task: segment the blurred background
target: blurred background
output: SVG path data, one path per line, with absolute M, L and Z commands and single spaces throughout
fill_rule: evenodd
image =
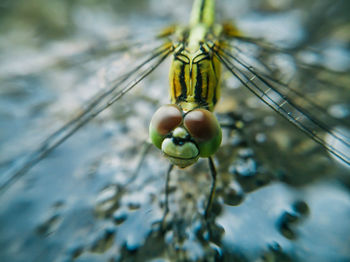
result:
M 209 227 L 202 217 L 211 182 L 206 159 L 201 160 L 193 166 L 183 170 L 175 169 L 170 180 L 169 212 L 165 231 L 159 230 L 163 213 L 165 176 L 169 164 L 154 147 L 147 148 L 149 119 L 160 105 L 168 102 L 169 59 L 129 93 L 72 136 L 5 191 L 0 192 L 0 261 L 317 261 L 350 261 L 350 171 L 348 166 L 332 156 L 303 133 L 262 104 L 227 72 L 223 72 L 223 96 L 217 108 L 219 120 L 226 123 L 240 119 L 244 124 L 243 132 L 225 128 L 222 147 L 214 157 L 218 172 L 217 189 Z M 97 93 L 107 89 L 113 81 L 142 61 L 160 42 L 153 37 L 166 26 L 174 24 L 186 25 L 193 1 L 122 0 L 74 0 L 2 0 L 0 5 L 0 174 L 5 174 L 24 160 L 47 137 L 81 111 Z M 340 130 L 349 137 L 350 87 L 350 2 L 321 0 L 294 1 L 288 0 L 233 1 L 223 0 L 217 2 L 217 21 L 232 21 L 248 36 L 263 38 L 279 47 L 288 48 L 287 54 L 277 49 L 267 51 L 254 44 L 241 47 L 246 57 L 255 57 L 272 68 L 275 78 L 287 83 L 326 110 L 336 120 L 327 123 L 330 130 Z

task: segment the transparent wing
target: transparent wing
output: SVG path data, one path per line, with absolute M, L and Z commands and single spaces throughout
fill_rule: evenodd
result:
M 19 178 L 38 162 L 77 131 L 97 115 L 117 101 L 147 76 L 160 65 L 173 50 L 172 43 L 165 43 L 150 52 L 150 54 L 143 61 L 126 73 L 109 82 L 107 87 L 105 90 L 94 97 L 79 114 L 44 140 L 39 147 L 32 152 L 20 162 L 1 176 L 0 187 L 0 192 L 4 192 L 5 189 Z
M 251 43 L 259 48 L 261 53 L 258 57 L 250 55 L 249 59 L 253 62 L 254 66 L 251 65 L 246 58 L 249 54 L 237 46 L 231 46 L 239 59 L 244 62 L 247 67 L 248 65 L 266 79 L 276 84 L 280 92 L 299 106 L 302 107 L 319 119 L 331 126 L 339 124 L 339 120 L 331 116 L 324 106 L 331 103 L 348 103 L 348 97 L 344 96 L 328 96 L 328 101 L 317 101 L 317 99 L 311 99 L 314 93 L 329 92 L 331 89 L 335 91 L 342 91 L 341 94 L 347 93 L 346 90 L 349 83 L 348 76 L 350 72 L 345 70 L 339 71 L 332 70 L 324 66 L 305 62 L 305 56 L 313 54 L 322 57 L 322 60 L 326 60 L 315 50 L 309 49 L 306 52 L 297 47 L 290 49 L 279 48 L 261 39 L 254 39 L 245 37 L 236 38 L 241 43 Z M 285 67 L 290 71 L 275 72 L 279 70 L 261 62 L 264 58 L 266 61 L 268 56 L 274 63 L 278 64 L 278 60 L 283 60 L 284 65 L 281 65 Z M 350 125 L 349 119 L 343 117 L 342 122 Z M 297 68 L 290 68 L 293 66 Z M 299 73 L 297 75 L 294 71 Z M 263 68 L 262 70 L 257 68 Z
M 0 63 L 0 80 L 12 78 L 25 75 L 37 74 L 57 68 L 63 68 L 67 70 L 71 68 L 81 66 L 90 62 L 115 54 L 126 52 L 135 51 L 142 56 L 157 44 L 161 45 L 161 36 L 156 35 L 156 29 L 151 32 L 125 32 L 121 29 L 107 34 L 103 36 L 96 36 L 80 39 L 65 40 L 61 42 L 57 41 L 44 47 L 39 52 L 35 50 L 32 52 L 29 51 L 23 52 L 18 51 L 17 59 L 14 59 L 13 54 L 2 54 L 2 60 Z
M 346 136 L 338 131 L 331 128 L 337 120 L 333 118 L 321 107 L 306 97 L 302 92 L 292 88 L 287 84 L 277 80 L 273 75 L 269 67 L 257 58 L 249 61 L 246 57 L 244 51 L 235 46 L 231 46 L 232 51 L 224 47 L 213 46 L 213 50 L 223 64 L 239 81 L 262 101 L 289 121 L 333 154 L 345 162 L 350 165 L 350 143 Z

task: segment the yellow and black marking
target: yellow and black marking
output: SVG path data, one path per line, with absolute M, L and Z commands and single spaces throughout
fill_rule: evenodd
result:
M 179 105 L 185 112 L 197 108 L 204 108 L 213 111 L 215 105 L 219 99 L 220 95 L 220 81 L 221 69 L 219 60 L 215 57 L 210 49 L 206 45 L 201 44 L 199 49 L 194 53 L 189 52 L 182 43 L 178 50 L 174 55 L 174 56 L 170 71 L 170 90 L 171 102 Z
M 214 24 L 214 8 L 215 2 L 212 0 L 196 0 L 192 11 L 190 25 L 184 28 L 179 28 L 179 30 L 171 31 L 176 38 L 174 46 L 175 50 L 169 76 L 170 82 L 170 91 L 171 103 L 176 104 L 186 113 L 196 108 L 203 108 L 212 112 L 220 97 L 220 87 L 221 63 L 216 53 L 219 49 L 227 48 L 226 40 L 230 38 L 237 37 L 241 35 L 238 29 L 232 24 L 226 23 L 222 25 Z

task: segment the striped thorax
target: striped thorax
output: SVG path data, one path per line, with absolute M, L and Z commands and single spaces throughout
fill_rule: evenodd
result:
M 208 40 L 217 39 L 213 24 L 213 18 L 212 5 L 209 10 L 207 3 L 213 3 L 213 1 L 196 1 L 197 9 L 193 12 L 189 27 L 178 30 L 177 35 L 178 39 L 174 47 L 175 49 L 169 75 L 170 85 L 170 96 L 172 104 L 163 106 L 154 114 L 150 126 L 150 137 L 153 144 L 157 146 L 172 163 L 180 167 L 186 167 L 196 162 L 199 157 L 209 157 L 215 153 L 220 146 L 222 137 L 220 125 L 212 112 L 220 96 L 220 84 L 221 66 L 219 61 L 210 48 Z
M 221 65 L 220 63 L 204 40 L 209 32 L 197 29 L 204 29 L 206 26 L 200 25 L 190 31 L 190 36 L 188 40 L 180 43 L 177 47 L 174 54 L 169 76 L 170 84 L 170 90 L 171 102 L 178 105 L 186 112 L 196 108 L 204 108 L 210 111 L 213 111 L 215 105 L 219 99 L 220 95 L 220 85 Z M 201 38 L 197 39 L 199 35 Z

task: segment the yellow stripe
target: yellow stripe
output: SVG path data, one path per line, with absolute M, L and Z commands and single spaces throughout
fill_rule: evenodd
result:
M 201 50 L 199 50 L 194 58 L 190 59 L 190 54 L 187 54 L 185 50 L 179 57 L 175 57 L 172 63 L 169 76 L 170 76 L 170 87 L 171 103 L 186 104 L 186 108 L 192 103 L 191 108 L 200 107 L 205 107 L 212 111 L 216 103 L 219 99 L 220 93 L 220 87 L 219 83 L 220 79 L 221 69 L 219 60 L 215 57 L 208 57 L 208 53 Z M 192 68 L 192 71 L 190 75 L 190 68 Z M 189 62 L 184 62 L 188 60 Z

